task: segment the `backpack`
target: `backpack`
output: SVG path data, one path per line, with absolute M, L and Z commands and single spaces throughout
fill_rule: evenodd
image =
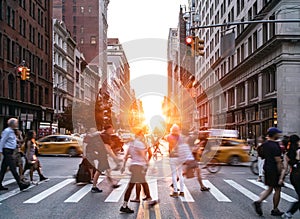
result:
M 85 166 L 83 162 L 80 165 L 79 163 L 79 168 L 76 175 L 76 183 L 78 183 L 83 182 L 81 183 L 86 183 L 90 182 L 91 178 L 90 172 L 86 166 Z

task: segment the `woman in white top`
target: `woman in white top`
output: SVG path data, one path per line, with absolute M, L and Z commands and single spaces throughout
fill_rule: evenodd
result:
M 121 172 L 123 173 L 125 169 L 126 163 L 129 157 L 131 158 L 131 162 L 129 170 L 130 170 L 131 174 L 130 182 L 129 182 L 124 198 L 124 202 L 120 209 L 121 212 L 126 213 L 134 213 L 134 211 L 127 206 L 132 190 L 134 187 L 136 183 L 140 183 L 143 188 L 144 192 L 146 196 L 143 200 L 148 201 L 152 199 L 150 193 L 149 187 L 147 182 L 146 181 L 146 173 L 148 165 L 148 161 L 146 155 L 147 151 L 147 147 L 145 143 L 144 142 L 144 135 L 143 130 L 138 130 L 136 134 L 136 139 L 133 141 L 129 143 L 129 147 L 125 156 L 123 167 L 122 166 Z

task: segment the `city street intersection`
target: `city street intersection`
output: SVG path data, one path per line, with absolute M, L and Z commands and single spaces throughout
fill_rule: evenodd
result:
M 119 171 L 113 171 L 114 179 L 121 185 L 118 189 L 113 190 L 102 175 L 99 180 L 99 187 L 103 189 L 103 193 L 96 194 L 90 192 L 91 184 L 84 185 L 76 184 L 73 175 L 76 174 L 81 158 L 59 157 L 49 156 L 40 158 L 45 175 L 51 179 L 47 182 L 43 182 L 38 185 L 33 185 L 24 192 L 20 192 L 10 173 L 7 173 L 4 183 L 10 190 L 0 192 L 0 218 L 43 218 L 46 214 L 48 218 L 161 218 L 165 219 L 174 218 L 199 218 L 203 219 L 232 218 L 261 218 L 256 215 L 252 206 L 252 202 L 258 198 L 258 196 L 263 189 L 263 183 L 256 183 L 256 176 L 252 174 L 248 165 L 232 166 L 223 166 L 220 172 L 216 174 L 210 174 L 205 170 L 201 170 L 205 185 L 212 189 L 208 192 L 201 192 L 196 178 L 185 180 L 186 188 L 184 197 L 172 198 L 168 195 L 172 191 L 170 187 L 171 179 L 168 157 L 159 158 L 155 163 L 151 162 L 148 173 L 148 181 L 153 199 L 159 199 L 159 203 L 152 208 L 148 208 L 146 203 L 129 203 L 130 207 L 135 210 L 135 214 L 122 214 L 118 211 L 122 203 L 123 197 L 129 177 L 129 171 L 121 175 Z M 282 191 L 280 206 L 281 211 L 287 210 L 291 202 L 295 201 L 296 194 L 287 180 L 286 186 Z M 272 206 L 272 196 L 263 204 L 264 218 L 275 218 L 270 213 Z M 299 219 L 300 215 L 298 211 L 293 217 Z M 134 198 L 135 193 L 133 189 L 131 198 Z M 38 179 L 37 174 L 33 178 Z

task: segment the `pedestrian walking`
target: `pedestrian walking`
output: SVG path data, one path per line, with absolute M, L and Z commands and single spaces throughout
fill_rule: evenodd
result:
M 273 210 L 271 211 L 271 215 L 276 216 L 280 216 L 284 213 L 277 209 L 280 201 L 280 197 L 281 187 L 283 184 L 283 179 L 285 171 L 283 165 L 281 155 L 281 150 L 278 141 L 280 132 L 282 133 L 280 130 L 274 127 L 270 127 L 267 132 L 268 140 L 262 144 L 263 150 L 263 155 L 262 155 L 265 159 L 264 167 L 265 175 L 265 184 L 269 187 L 260 194 L 260 198 L 253 203 L 255 210 L 258 215 L 262 216 L 263 214 L 261 206 L 262 202 L 271 194 L 273 190 L 275 191 L 273 197 Z
M 257 159 L 258 169 L 259 175 L 257 180 L 258 182 L 262 182 L 262 178 L 264 173 L 263 170 L 264 163 L 263 150 L 262 144 L 266 141 L 266 138 L 264 136 L 260 136 L 258 140 L 259 143 L 258 144 L 256 149 L 257 151 Z
M 121 170 L 121 173 L 123 173 L 125 169 L 127 160 L 131 157 L 131 163 L 129 169 L 131 173 L 131 177 L 124 196 L 124 200 L 123 204 L 120 209 L 120 212 L 127 213 L 134 213 L 134 210 L 133 210 L 128 207 L 128 203 L 132 190 L 137 183 L 141 185 L 143 188 L 144 192 L 146 196 L 143 200 L 146 201 L 151 201 L 152 199 L 150 192 L 148 183 L 146 181 L 146 173 L 148 165 L 148 161 L 146 155 L 147 151 L 147 147 L 145 143 L 144 142 L 144 131 L 141 129 L 137 130 L 136 131 L 136 139 L 133 141 L 129 143 L 129 147 L 126 153 L 123 166 Z
M 165 138 L 169 144 L 169 152 L 170 164 L 172 175 L 172 182 L 173 192 L 169 195 L 172 197 L 177 197 L 181 194 L 178 193 L 184 191 L 184 182 L 182 166 L 183 166 L 179 159 L 178 160 L 179 155 L 178 151 L 179 141 L 183 141 L 180 128 L 177 124 L 173 124 L 171 128 L 170 129 L 170 134 L 166 136 L 165 137 Z M 177 182 L 177 177 L 179 178 L 180 190 L 178 189 Z
M 112 185 L 112 188 L 117 188 L 120 186 L 114 183 L 110 173 L 110 168 L 108 160 L 108 152 L 106 147 L 100 135 L 101 133 L 96 130 L 98 129 L 94 128 L 90 128 L 90 132 L 86 137 L 85 142 L 87 143 L 86 150 L 86 155 L 87 159 L 91 165 L 93 165 L 96 169 L 96 170 L 93 177 L 93 186 L 91 190 L 92 193 L 100 193 L 103 191 L 97 187 L 97 182 L 101 172 L 105 171 L 106 172 L 106 176 L 108 180 Z M 95 163 L 96 160 L 96 165 Z
M 291 216 L 298 210 L 300 210 L 300 139 L 298 135 L 291 135 L 289 139 L 289 146 L 288 151 L 286 155 L 286 159 L 291 168 L 290 179 L 291 183 L 293 186 L 298 196 L 298 201 L 292 204 L 288 211 L 283 214 L 282 218 L 288 219 L 293 217 Z
M 200 186 L 200 190 L 204 192 L 204 191 L 208 191 L 211 189 L 203 184 L 201 173 L 198 162 L 195 158 L 193 154 L 190 146 L 188 143 L 193 141 L 188 140 L 190 139 L 188 138 L 181 138 L 179 142 L 178 153 L 179 154 L 178 159 L 179 163 L 182 163 L 182 165 L 185 165 L 185 170 L 188 171 L 189 169 L 195 172 L 196 175 Z M 180 196 L 184 196 L 183 189 L 179 194 Z
M 28 168 L 30 171 L 30 182 L 33 184 L 37 184 L 37 182 L 33 181 L 33 172 L 36 170 L 38 173 L 40 181 L 44 181 L 49 179 L 43 175 L 42 172 L 42 168 L 39 160 L 37 156 L 38 152 L 38 149 L 36 143 L 36 132 L 32 130 L 29 130 L 25 139 L 25 157 L 26 163 L 25 161 L 24 173 Z
M 16 167 L 18 167 L 19 171 L 20 180 L 22 181 L 26 178 L 24 178 L 23 160 L 22 158 L 23 154 L 21 150 L 21 148 L 24 142 L 24 141 L 21 130 L 15 129 L 15 133 L 17 141 L 17 146 L 15 150 L 13 155 L 16 162 Z
M 8 120 L 8 127 L 2 132 L 0 144 L 0 156 L 3 152 L 3 158 L 1 166 L 0 175 L 0 190 L 8 190 L 8 188 L 4 187 L 3 187 L 2 183 L 8 166 L 12 173 L 21 191 L 29 187 L 31 185 L 28 183 L 22 182 L 16 170 L 16 163 L 13 154 L 17 146 L 17 141 L 16 136 L 14 130 L 19 128 L 18 127 L 18 120 L 14 118 L 12 118 Z

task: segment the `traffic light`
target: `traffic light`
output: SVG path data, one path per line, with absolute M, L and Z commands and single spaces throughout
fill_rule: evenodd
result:
M 25 79 L 28 80 L 30 79 L 30 69 L 26 67 L 25 66 L 26 71 L 25 75 Z
M 204 40 L 199 38 L 200 37 L 195 37 L 195 54 L 198 56 L 204 56 L 205 52 L 204 51 Z
M 195 53 L 195 49 L 194 38 L 193 36 L 188 36 L 187 38 L 186 36 L 185 43 L 186 41 L 187 50 L 186 55 L 191 56 L 193 57 Z
M 23 67 L 21 66 L 17 68 L 18 72 L 18 77 L 22 79 L 22 73 Z

